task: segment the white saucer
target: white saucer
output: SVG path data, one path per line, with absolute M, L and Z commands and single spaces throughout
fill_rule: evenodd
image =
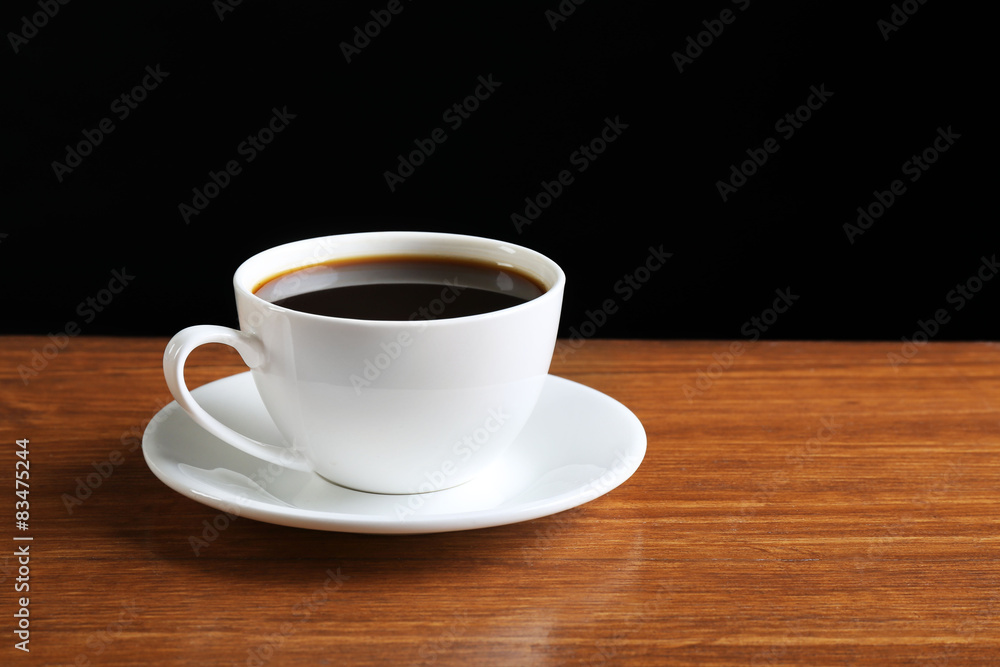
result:
M 390 534 L 447 532 L 502 525 L 538 518 L 578 506 L 607 493 L 628 479 L 638 469 L 646 450 L 646 433 L 634 414 L 617 401 L 593 389 L 559 377 L 548 376 L 534 414 L 503 458 L 481 476 L 456 488 L 415 495 L 378 495 L 351 490 L 331 484 L 313 473 L 293 471 L 255 459 L 206 433 L 173 401 L 152 420 L 143 435 L 143 450 L 148 466 L 161 481 L 184 496 L 233 515 L 281 525 L 344 532 Z M 263 407 L 249 372 L 221 379 L 193 390 L 200 404 L 220 421 L 255 439 L 276 444 L 283 441 Z

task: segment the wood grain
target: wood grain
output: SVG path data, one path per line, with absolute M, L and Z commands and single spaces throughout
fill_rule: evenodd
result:
M 902 351 L 900 343 L 671 341 L 562 341 L 551 372 L 602 390 L 632 408 L 648 430 L 648 454 L 637 475 L 610 494 L 571 511 L 525 523 L 483 530 L 420 536 L 368 536 L 292 529 L 241 518 L 222 521 L 217 511 L 177 495 L 149 473 L 137 445 L 148 420 L 170 400 L 160 369 L 164 339 L 74 338 L 58 351 L 46 337 L 0 337 L 0 397 L 9 515 L 5 540 L 31 535 L 30 594 L 14 591 L 19 566 L 11 548 L 3 559 L 0 663 L 106 665 L 165 664 L 703 665 L 876 664 L 984 665 L 1000 663 L 1000 345 L 993 343 L 931 343 Z M 235 352 L 214 344 L 195 351 L 187 372 L 192 387 L 245 369 Z M 30 438 L 30 530 L 14 529 L 15 439 Z M 30 596 L 30 655 L 14 648 L 20 596 Z M 207 535 L 214 520 L 215 536 L 196 555 L 189 538 Z M 95 473 L 102 478 L 88 495 L 76 489 Z

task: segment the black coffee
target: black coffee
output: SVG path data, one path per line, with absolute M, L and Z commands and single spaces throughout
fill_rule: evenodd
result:
M 352 259 L 315 265 L 277 276 L 267 281 L 254 290 L 258 296 L 285 308 L 318 315 L 370 320 L 423 320 L 451 318 L 482 314 L 518 305 L 541 295 L 545 290 L 535 279 L 504 266 L 457 259 L 413 256 L 382 256 Z

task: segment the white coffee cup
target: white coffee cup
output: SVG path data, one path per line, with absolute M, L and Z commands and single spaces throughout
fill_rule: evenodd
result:
M 459 485 L 484 472 L 512 443 L 533 410 L 549 368 L 555 344 L 565 282 L 564 273 L 556 263 L 535 251 L 505 242 L 470 236 L 423 232 L 371 232 L 309 239 L 271 248 L 248 259 L 235 271 L 234 284 L 240 331 L 210 324 L 186 328 L 173 337 L 164 353 L 164 373 L 172 395 L 194 421 L 211 434 L 254 457 L 292 469 L 312 471 L 338 485 L 372 493 L 403 494 L 434 491 Z M 256 288 L 272 278 L 293 271 L 354 258 L 400 255 L 435 256 L 495 265 L 500 277 L 511 270 L 530 277 L 546 290 L 540 296 L 514 306 L 477 315 L 428 320 L 364 320 L 322 316 L 281 307 L 254 294 Z M 236 349 L 247 365 L 266 408 L 287 443 L 262 443 L 242 435 L 210 416 L 196 401 L 183 380 L 184 363 L 193 349 L 205 343 L 224 343 Z

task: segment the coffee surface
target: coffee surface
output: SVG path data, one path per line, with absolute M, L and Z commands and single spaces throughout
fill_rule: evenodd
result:
M 430 257 L 388 256 L 319 264 L 277 276 L 259 286 L 255 291 L 258 296 L 285 308 L 318 315 L 356 319 L 397 321 L 441 319 L 483 314 L 521 304 L 544 293 L 544 289 L 533 279 L 508 267 L 472 261 Z

